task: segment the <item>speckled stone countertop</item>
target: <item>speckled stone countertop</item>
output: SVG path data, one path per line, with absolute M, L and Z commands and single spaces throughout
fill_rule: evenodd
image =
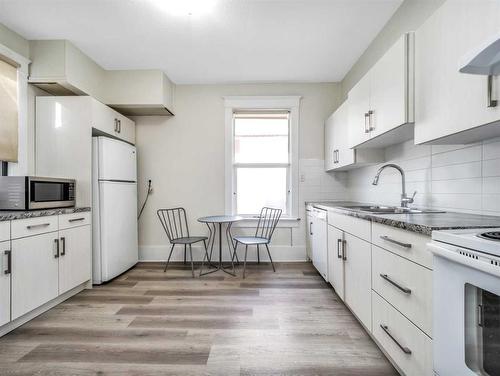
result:
M 432 231 L 439 230 L 454 229 L 483 228 L 500 227 L 500 216 L 489 216 L 452 212 L 425 213 L 407 214 L 377 214 L 342 208 L 342 206 L 361 205 L 374 205 L 365 203 L 342 201 L 326 201 L 324 202 L 309 202 L 305 203 L 315 207 L 327 210 L 332 210 L 339 213 L 403 229 L 419 233 L 430 236 Z
M 66 208 L 46 209 L 42 210 L 20 211 L 0 211 L 0 222 L 21 219 L 49 216 L 63 214 L 69 214 L 81 212 L 87 212 L 91 211 L 91 207 L 73 207 L 71 208 Z

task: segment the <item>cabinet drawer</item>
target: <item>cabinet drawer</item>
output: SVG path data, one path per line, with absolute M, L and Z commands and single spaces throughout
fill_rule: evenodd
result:
M 431 240 L 428 236 L 377 223 L 373 223 L 372 228 L 372 243 L 376 245 L 417 263 L 426 267 L 432 270 L 432 253 L 428 251 L 426 245 Z
M 400 313 L 389 304 L 375 292 L 372 292 L 373 316 L 373 328 L 372 333 L 379 344 L 402 371 L 407 376 L 430 376 L 433 374 L 432 367 L 432 340 Z
M 63 214 L 59 216 L 59 230 L 80 226 L 85 225 L 89 225 L 91 222 L 91 212 L 78 212 L 80 213 Z
M 11 224 L 12 239 L 20 238 L 39 234 L 46 233 L 58 230 L 58 219 L 56 215 L 52 215 L 54 216 L 50 216 L 13 220 Z
M 430 336 L 432 336 L 432 271 L 406 259 L 373 245 L 372 248 L 372 288 L 377 292 L 421 329 Z
M 331 211 L 328 211 L 328 224 L 338 228 L 346 232 L 365 240 L 370 241 L 371 227 L 371 221 L 361 219 Z
M 8 240 L 10 240 L 10 221 L 2 221 L 4 222 L 0 222 L 0 242 Z

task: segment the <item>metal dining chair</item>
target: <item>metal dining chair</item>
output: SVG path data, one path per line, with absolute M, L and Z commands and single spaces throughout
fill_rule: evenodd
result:
M 192 244 L 203 241 L 207 259 L 210 260 L 208 254 L 206 240 L 209 239 L 205 236 L 191 236 L 189 233 L 185 208 L 180 208 L 162 209 L 157 210 L 157 214 L 162 225 L 172 246 L 165 266 L 164 273 L 166 271 L 174 249 L 175 245 L 184 245 L 184 265 L 186 262 L 187 247 L 189 247 L 192 275 L 194 278 L 194 265 L 192 251 Z
M 246 267 L 248 247 L 250 245 L 257 245 L 257 255 L 258 263 L 260 263 L 260 245 L 265 245 L 274 273 L 275 269 L 269 249 L 268 245 L 269 245 L 276 226 L 281 216 L 282 210 L 267 207 L 263 207 L 261 211 L 255 234 L 255 236 L 237 236 L 233 238 L 236 242 L 235 247 L 235 254 L 239 243 L 245 245 L 245 252 L 243 274 L 243 278 L 245 278 Z

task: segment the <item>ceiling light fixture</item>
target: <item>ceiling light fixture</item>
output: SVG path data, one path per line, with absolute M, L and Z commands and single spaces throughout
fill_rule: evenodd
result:
M 159 8 L 169 14 L 175 16 L 181 17 L 188 16 L 197 17 L 209 14 L 212 12 L 216 4 L 216 0 L 153 0 L 154 4 Z

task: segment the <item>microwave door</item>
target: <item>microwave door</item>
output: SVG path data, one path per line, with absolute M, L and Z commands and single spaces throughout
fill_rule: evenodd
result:
M 35 180 L 31 180 L 29 184 L 29 203 L 30 209 L 60 208 L 61 207 L 70 207 L 75 205 L 74 188 L 74 183 L 65 181 Z

